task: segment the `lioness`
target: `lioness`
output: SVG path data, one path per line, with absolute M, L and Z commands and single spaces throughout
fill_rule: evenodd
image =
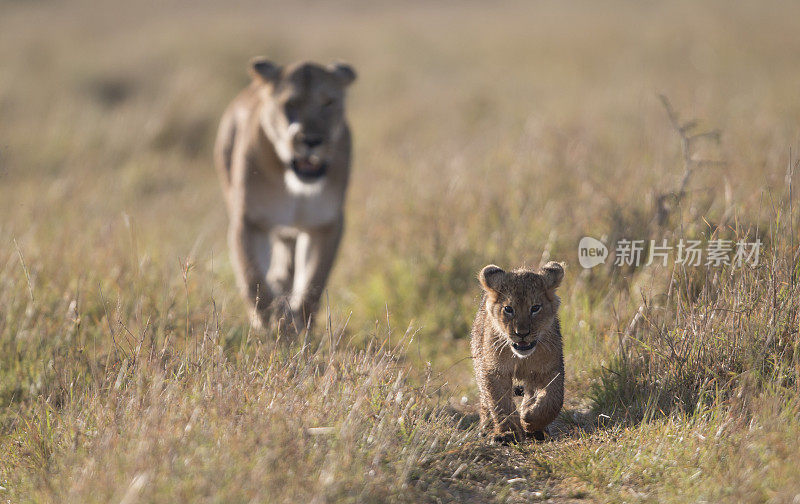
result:
M 524 432 L 539 440 L 544 440 L 544 429 L 556 418 L 563 404 L 564 386 L 564 368 L 562 340 L 557 312 L 561 300 L 554 292 L 563 279 L 564 271 L 561 263 L 549 262 L 538 272 L 522 269 L 507 272 L 494 265 L 484 266 L 478 277 L 484 292 L 471 334 L 471 348 L 480 398 L 480 416 L 482 429 L 492 432 L 495 441 L 503 443 L 522 440 Z M 513 380 L 522 381 L 524 395 L 518 415 L 513 398 Z
M 233 101 L 224 112 L 218 132 L 214 155 L 229 214 L 229 247 L 238 285 L 250 308 L 256 325 L 265 326 L 274 312 L 284 317 L 297 332 L 307 327 L 316 309 L 336 254 L 343 228 L 343 208 L 350 170 L 351 138 L 345 115 L 345 89 L 357 78 L 352 68 L 344 64 L 321 65 L 305 62 L 280 67 L 261 57 L 251 60 L 249 71 L 252 81 Z

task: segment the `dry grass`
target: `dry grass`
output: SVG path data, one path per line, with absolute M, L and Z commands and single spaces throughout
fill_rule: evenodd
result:
M 625 3 L 557 2 L 482 4 L 306 4 L 291 6 L 242 1 L 224 8 L 209 2 L 0 2 L 0 502 L 163 502 L 408 501 L 793 502 L 800 493 L 795 455 L 800 446 L 797 206 L 791 193 L 800 114 L 797 7 L 789 2 Z M 349 60 L 360 73 L 349 104 L 356 145 L 346 233 L 328 293 L 327 321 L 303 342 L 275 348 L 273 334 L 252 333 L 235 290 L 225 245 L 225 216 L 209 154 L 217 119 L 229 99 L 246 81 L 244 63 L 256 52 L 284 61 L 301 58 Z M 479 437 L 460 399 L 475 400 L 466 336 L 478 300 L 474 275 L 483 264 L 538 264 L 550 257 L 569 263 L 562 299 L 567 366 L 567 406 L 551 443 L 497 448 Z M 761 237 L 766 249 L 758 268 L 579 268 L 576 248 L 583 235 L 656 239 Z M 700 117 L 697 131 L 721 129 L 721 142 L 699 144 L 693 155 L 726 163 L 699 167 L 683 186 L 686 158 L 658 95 L 667 95 L 680 118 Z

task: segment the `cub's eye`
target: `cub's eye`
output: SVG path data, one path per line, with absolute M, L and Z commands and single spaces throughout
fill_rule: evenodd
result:
M 510 316 L 514 314 L 514 310 L 511 306 L 507 305 L 503 307 L 503 311 L 505 314 Z
M 531 313 L 534 314 L 540 311 L 541 307 L 541 305 L 537 304 L 538 305 L 533 305 L 531 308 Z
M 336 102 L 337 101 L 333 98 L 328 98 L 323 101 L 323 108 L 327 108 L 326 109 L 333 107 L 333 106 Z

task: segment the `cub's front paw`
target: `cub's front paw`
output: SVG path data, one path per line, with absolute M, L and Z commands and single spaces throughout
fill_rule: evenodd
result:
M 545 441 L 547 435 L 545 431 L 538 430 L 534 431 L 531 431 L 527 432 L 527 438 L 532 439 L 537 442 L 541 442 Z

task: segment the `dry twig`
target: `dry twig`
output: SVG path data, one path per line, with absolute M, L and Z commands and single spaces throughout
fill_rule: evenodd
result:
M 658 194 L 656 198 L 656 213 L 655 218 L 659 227 L 666 224 L 672 211 L 684 198 L 691 178 L 697 169 L 709 166 L 716 166 L 725 165 L 723 161 L 695 157 L 695 148 L 698 141 L 707 140 L 719 145 L 721 130 L 697 131 L 698 121 L 693 119 L 682 123 L 667 97 L 663 95 L 658 95 L 665 109 L 671 124 L 680 138 L 682 155 L 684 167 L 684 171 L 678 186 L 675 190 Z M 672 201 L 672 205 L 667 204 Z

